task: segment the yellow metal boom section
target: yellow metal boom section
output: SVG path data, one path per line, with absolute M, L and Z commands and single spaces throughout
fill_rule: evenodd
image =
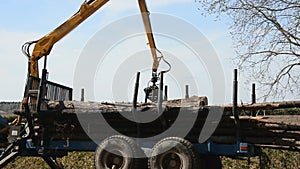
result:
M 156 51 L 157 50 L 156 47 L 152 31 L 151 24 L 149 16 L 149 12 L 147 8 L 147 6 L 145 0 L 138 0 L 140 9 L 142 16 L 143 21 L 147 36 L 151 52 L 153 60 L 152 71 L 156 73 L 159 65 L 159 63 Z
M 35 45 L 31 56 L 29 60 L 30 71 L 30 75 L 35 77 L 39 77 L 38 62 L 39 59 L 49 54 L 54 44 L 61 39 L 75 28 L 96 11 L 109 1 L 110 0 L 88 0 L 90 1 L 86 1 L 81 5 L 80 10 L 69 19 L 62 24 L 50 33 L 37 41 Z

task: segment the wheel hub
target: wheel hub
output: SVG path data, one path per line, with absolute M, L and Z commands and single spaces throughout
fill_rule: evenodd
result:
M 169 153 L 167 153 L 162 159 L 162 168 L 171 169 L 182 169 L 182 161 L 179 155 L 175 153 L 171 152 Z
M 107 153 L 103 158 L 103 162 L 104 162 L 106 167 L 111 168 L 115 167 L 116 168 L 122 168 L 124 161 L 123 157 L 119 155 L 116 154 L 118 153 L 111 152 L 107 152 Z

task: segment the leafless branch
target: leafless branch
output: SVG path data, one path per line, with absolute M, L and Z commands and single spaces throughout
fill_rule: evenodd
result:
M 223 13 L 229 15 L 233 22 L 231 26 L 231 32 L 237 53 L 237 59 L 239 67 L 246 73 L 249 73 L 249 80 L 255 80 L 261 84 L 261 89 L 266 90 L 262 96 L 265 98 L 283 95 L 284 96 L 289 95 L 288 92 L 300 96 L 300 75 L 300 65 L 299 67 L 300 59 L 300 0 L 245 0 L 199 0 L 199 3 L 203 5 L 205 9 L 209 9 L 209 13 L 212 13 L 220 15 Z

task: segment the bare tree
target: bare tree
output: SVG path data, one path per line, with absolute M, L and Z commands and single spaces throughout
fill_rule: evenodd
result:
M 258 82 L 263 93 L 262 97 L 265 99 L 270 98 L 284 98 L 288 96 L 299 98 L 300 94 L 300 0 L 198 0 L 204 13 L 221 15 L 226 14 L 232 18 L 231 33 L 235 44 L 235 48 L 238 55 L 237 59 L 239 68 L 249 75 L 249 80 L 254 80 Z

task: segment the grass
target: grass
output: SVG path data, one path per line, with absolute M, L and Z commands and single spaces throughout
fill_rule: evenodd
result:
M 263 151 L 265 155 L 263 159 L 264 169 L 300 169 L 300 152 L 295 152 L 282 150 L 264 149 Z M 58 160 L 64 165 L 65 169 L 94 169 L 94 153 L 88 152 L 72 152 L 67 156 Z M 15 161 L 7 165 L 4 169 L 24 169 L 25 166 L 28 169 L 49 169 L 46 163 L 40 158 L 27 157 L 25 158 L 18 157 Z M 250 158 L 250 162 L 246 159 L 242 160 L 238 160 L 225 157 L 222 157 L 222 163 L 224 169 L 256 169 L 260 168 L 259 157 Z
M 296 152 L 283 150 L 265 149 L 263 149 L 262 163 L 261 163 L 264 169 L 300 169 L 300 152 Z M 250 162 L 246 159 L 242 160 L 235 160 L 230 158 L 222 157 L 222 161 L 223 167 L 225 169 L 259 169 L 260 167 L 259 157 L 255 157 L 250 159 Z

